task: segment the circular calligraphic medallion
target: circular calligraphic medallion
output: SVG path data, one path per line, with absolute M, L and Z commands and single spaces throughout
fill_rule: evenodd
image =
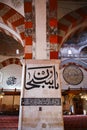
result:
M 79 67 L 75 65 L 70 65 L 66 67 L 65 67 L 63 71 L 63 76 L 65 81 L 70 84 L 72 85 L 76 85 L 80 84 L 83 79 L 83 73 Z
M 11 76 L 13 77 L 9 77 L 6 82 L 7 84 L 8 85 L 12 85 L 16 84 L 17 78 L 14 77 L 16 76 Z

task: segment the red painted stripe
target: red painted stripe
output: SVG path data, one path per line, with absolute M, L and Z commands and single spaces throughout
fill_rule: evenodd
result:
M 49 25 L 53 27 L 57 27 L 57 20 L 58 19 L 52 18 L 50 19 L 49 20 Z
M 50 7 L 50 11 L 58 10 L 57 9 L 57 0 L 49 0 Z
M 68 15 L 65 16 L 65 20 L 66 19 L 72 23 L 77 21 L 77 19 L 76 19 L 68 14 Z
M 65 16 L 65 19 L 69 21 L 70 23 L 71 21 L 72 28 L 76 26 L 77 24 L 77 22 L 79 19 L 78 20 L 68 14 L 68 15 Z
M 26 20 L 25 24 L 25 28 L 32 28 L 33 27 L 33 23 L 31 22 L 27 22 Z
M 63 39 L 63 37 L 62 36 L 58 36 L 58 43 L 61 43 Z
M 50 59 L 58 59 L 58 52 L 52 51 L 54 52 L 50 52 Z
M 58 36 L 56 35 L 50 35 L 49 38 L 50 43 L 55 44 L 53 43 L 58 43 Z
M 24 24 L 24 18 L 23 17 L 18 20 L 12 23 L 12 25 L 16 27 L 21 25 Z
M 25 53 L 25 59 L 32 59 L 32 53 Z
M 15 60 L 15 64 L 19 64 L 19 61 L 17 60 Z
M 67 31 L 69 27 L 70 26 L 67 26 L 61 23 L 58 23 L 58 28 L 59 30 L 63 30 L 63 31 L 67 32 Z
M 20 33 L 21 38 L 24 40 L 25 39 L 25 35 L 23 31 L 22 33 Z
M 25 13 L 30 12 L 32 12 L 32 2 L 31 2 L 27 1 L 29 2 L 24 2 L 24 11 Z
M 19 65 L 23 66 L 22 65 L 19 59 L 15 58 L 11 58 L 9 59 L 8 59 L 0 63 L 2 67 L 2 68 L 11 64 L 15 64 L 14 63 Z M 16 62 L 14 62 L 14 61 L 15 61 Z
M 25 45 L 25 46 L 28 45 L 32 45 L 32 36 L 27 36 L 29 37 L 25 37 L 25 42 L 26 40 Z
M 7 64 L 4 60 L 2 63 L 2 64 L 4 68 Z
M 0 2 L 0 10 L 2 10 L 3 9 L 5 5 L 4 4 Z
M 11 9 L 5 14 L 3 14 L 5 15 L 1 17 L 6 20 L 7 20 L 15 14 L 16 14 L 16 11 L 12 9 Z

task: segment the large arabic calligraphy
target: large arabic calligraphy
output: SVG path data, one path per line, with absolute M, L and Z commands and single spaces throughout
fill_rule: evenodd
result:
M 29 90 L 30 89 L 43 87 L 42 88 L 48 87 L 50 90 L 50 88 L 57 89 L 59 88 L 59 84 L 57 83 L 58 73 L 56 71 L 55 66 L 49 66 L 35 67 L 27 67 L 26 65 L 26 80 L 25 89 Z

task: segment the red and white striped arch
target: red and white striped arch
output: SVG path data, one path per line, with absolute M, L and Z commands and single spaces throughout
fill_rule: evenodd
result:
M 20 59 L 16 58 L 10 58 L 5 60 L 1 62 L 0 63 L 0 69 L 2 69 L 2 68 L 7 66 L 11 64 L 16 64 L 22 66 L 21 61 L 20 63 Z
M 75 61 L 70 61 L 70 59 L 69 59 L 66 61 L 67 63 L 60 62 L 63 64 L 60 64 L 60 69 L 62 69 L 66 67 L 66 66 L 75 65 L 85 70 L 86 72 L 87 70 L 86 64 L 85 66 L 84 63 L 83 63 L 79 61 L 80 62 L 73 60 Z
M 12 34 L 12 32 L 9 31 L 4 28 L 2 28 L 0 27 L 0 32 L 2 32 L 5 33 L 7 35 L 15 39 L 15 40 L 18 41 L 20 44 L 23 44 L 23 42 L 22 41 L 20 41 L 20 39 L 14 35 Z M 22 43 L 21 42 L 22 42 Z
M 11 29 L 12 29 L 12 32 L 7 33 L 9 32 L 5 29 L 5 31 L 2 25 L 2 27 L 0 27 L 1 32 L 2 31 L 4 30 L 5 33 L 11 36 L 17 40 L 18 40 L 18 43 L 20 41 L 21 43 L 21 39 L 23 42 L 25 38 L 24 35 L 24 17 L 15 10 L 13 9 L 9 6 L 2 3 L 0 3 L 0 23 L 3 23 L 1 24 L 5 25 Z M 15 36 L 14 35 L 13 31 L 19 35 L 20 39 Z
M 78 33 L 82 31 L 87 29 L 87 6 L 85 7 L 83 7 L 76 10 L 72 12 L 71 12 L 63 17 L 63 18 L 58 21 L 58 40 L 59 48 L 61 48 L 61 45 L 68 39 L 76 33 Z
M 73 35 L 74 35 L 74 33 L 82 31 L 85 29 L 87 29 L 87 7 L 82 7 L 84 8 L 81 8 L 68 14 L 58 21 L 58 35 L 49 35 L 49 38 L 50 44 L 56 44 L 57 41 L 59 43 L 57 43 L 58 45 L 58 51 L 60 51 L 59 50 L 64 42 L 70 37 Z M 24 42 L 25 38 L 25 25 L 26 23 L 24 25 L 24 17 L 15 10 L 8 6 L 2 3 L 0 3 L 0 22 L 6 25 L 17 33 Z M 57 57 L 58 52 L 50 50 L 50 59 L 58 59 L 58 55 Z M 27 41 L 29 39 L 30 42 L 28 43 L 31 47 L 32 49 L 32 38 L 29 36 L 30 37 L 25 40 Z M 11 35 L 14 39 L 15 37 L 12 33 L 8 33 L 8 31 L 6 30 L 4 30 L 6 34 Z M 32 51 L 30 56 L 30 53 L 29 56 L 31 60 L 32 58 Z M 55 24 L 49 25 L 52 26 L 56 26 L 56 22 L 54 21 Z M 31 30 L 32 26 L 28 26 Z M 51 8 L 55 10 L 57 8 L 52 8 L 51 6 Z M 3 28 L 0 29 L 2 32 L 3 30 Z M 16 40 L 20 41 L 17 37 Z M 31 6 L 31 1 L 30 3 L 30 8 Z M 57 39 L 58 36 L 58 41 Z M 26 44 L 27 47 L 27 42 Z M 55 5 L 54 7 L 56 7 Z M 26 8 L 25 10 L 27 10 Z M 27 24 L 26 26 L 27 28 Z M 53 23 L 53 20 L 52 21 Z M 53 36 L 55 37 L 52 37 Z M 50 40 L 51 39 L 53 40 Z

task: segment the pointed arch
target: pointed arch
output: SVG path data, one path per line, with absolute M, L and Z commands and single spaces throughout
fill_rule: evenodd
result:
M 86 65 L 83 61 L 79 61 L 74 59 L 67 59 L 63 61 L 62 61 L 60 65 L 60 69 L 62 69 L 67 66 L 71 65 L 75 65 L 80 67 L 84 69 L 86 72 L 87 70 L 87 63 Z
M 10 32 L 8 34 L 8 30 L 6 30 L 7 29 L 2 27 L 4 26 L 0 26 L 0 31 L 3 31 L 4 29 L 4 32 L 8 35 L 12 36 L 14 38 L 19 42 L 21 43 L 21 40 L 25 41 L 24 40 L 24 17 L 15 10 L 9 6 L 5 4 L 0 2 L 0 22 L 1 24 L 6 26 L 13 31 L 19 35 L 20 39 L 15 36 L 14 35 L 14 34 Z
M 0 69 L 2 69 L 2 68 L 7 66 L 11 64 L 16 64 L 22 66 L 21 61 L 20 63 L 20 59 L 16 58 L 10 58 L 5 60 L 1 62 L 0 63 Z
M 60 49 L 62 45 L 65 41 L 76 33 L 78 33 L 84 30 L 87 30 L 87 6 L 80 8 L 74 11 L 73 11 L 66 15 L 58 21 L 58 43 L 60 47 Z

